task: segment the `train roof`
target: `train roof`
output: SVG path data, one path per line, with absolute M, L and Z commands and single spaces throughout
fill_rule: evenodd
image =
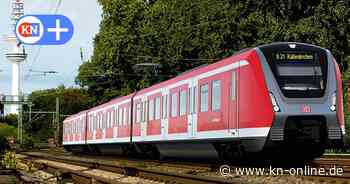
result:
M 97 110 L 102 108 L 119 102 L 130 98 L 134 95 L 137 96 L 148 92 L 161 87 L 171 84 L 171 83 L 186 79 L 190 77 L 194 76 L 203 72 L 209 71 L 218 67 L 220 67 L 227 64 L 233 60 L 234 59 L 242 59 L 246 57 L 250 52 L 256 48 L 261 49 L 267 48 L 270 47 L 284 47 L 288 45 L 293 44 L 314 47 L 320 49 L 325 49 L 318 46 L 310 44 L 297 42 L 276 42 L 272 43 L 261 45 L 255 47 L 249 48 L 244 49 L 237 52 L 233 55 L 226 58 L 220 60 L 214 63 L 197 67 L 190 70 L 182 73 L 179 75 L 175 77 L 162 82 L 158 83 L 146 88 L 140 90 L 135 93 L 135 92 L 130 94 L 126 96 L 123 96 L 117 97 L 105 103 L 86 110 L 80 112 L 69 117 L 65 119 L 65 121 L 80 116 L 84 113 Z

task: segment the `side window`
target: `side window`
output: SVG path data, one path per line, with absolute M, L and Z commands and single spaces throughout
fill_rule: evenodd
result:
M 92 127 L 92 131 L 94 131 L 96 126 L 96 120 L 95 115 L 92 115 L 92 120 L 93 122 Z
M 216 111 L 220 110 L 221 104 L 221 81 L 219 80 L 214 80 L 212 84 L 212 111 Z
M 145 120 L 145 102 L 142 102 L 140 103 L 141 107 L 141 122 L 144 122 Z
M 156 97 L 155 100 L 155 118 L 153 119 L 157 120 L 160 119 L 160 108 L 161 104 L 160 97 Z
M 127 124 L 132 124 L 130 123 L 131 119 L 131 106 L 126 109 L 128 109 L 127 112 L 128 110 L 127 120 Z
M 180 107 L 180 116 L 182 116 L 186 114 L 186 90 L 182 90 L 180 93 L 180 105 L 179 103 Z
M 114 111 L 115 116 L 115 120 L 114 121 L 115 125 L 118 125 L 118 108 L 115 108 Z
M 111 123 L 112 125 L 112 119 L 111 112 L 109 109 L 108 114 L 108 123 L 109 121 L 108 126 L 109 124 L 108 128 L 111 128 L 112 127 Z
M 208 95 L 209 91 L 208 84 L 204 84 L 206 85 L 202 85 L 200 88 L 200 112 L 207 112 L 208 110 Z
M 100 121 L 101 117 L 99 112 L 97 115 L 97 128 L 95 129 L 100 129 Z
M 150 100 L 149 101 L 149 105 L 148 106 L 149 112 L 148 116 L 150 121 L 153 120 L 154 120 L 154 100 L 152 99 Z
M 127 108 L 123 108 L 123 125 L 127 125 Z
M 91 115 L 90 118 L 90 129 L 91 133 L 93 130 L 93 126 L 94 122 L 93 115 Z
M 102 117 L 102 129 L 105 129 L 107 126 L 107 122 L 108 124 L 107 119 L 107 112 L 103 112 Z
M 237 91 L 236 87 L 237 89 L 236 84 L 236 73 L 234 70 L 231 75 L 231 89 L 230 87 L 231 91 L 231 99 L 234 100 L 236 99 L 236 89 Z
M 141 112 L 142 114 L 141 109 L 141 103 L 137 103 L 136 106 L 136 123 L 139 123 L 141 120 Z
M 148 115 L 149 108 L 148 107 L 149 101 L 148 100 L 146 101 L 145 102 L 144 106 L 145 110 L 144 114 L 145 118 L 145 122 L 147 122 L 149 118 Z
M 121 126 L 123 121 L 123 108 L 119 108 L 119 115 L 118 119 L 119 117 L 119 123 L 118 121 L 119 126 Z
M 193 103 L 192 105 L 193 111 L 191 112 L 196 113 L 196 108 L 198 104 L 197 103 L 197 86 L 194 86 L 193 89 Z
M 94 129 L 96 132 L 97 128 L 98 120 L 98 116 L 96 113 L 94 116 Z
M 178 109 L 177 110 L 178 104 L 178 93 L 173 93 L 171 96 L 171 117 L 176 117 L 178 113 L 177 111 Z
M 167 116 L 167 95 L 164 95 L 162 98 L 162 117 L 164 120 Z
M 108 113 L 110 112 L 106 111 L 105 110 L 104 117 L 105 121 L 104 122 L 104 128 L 109 128 L 109 118 Z
M 103 113 L 101 112 L 99 116 L 100 117 L 99 120 L 99 129 L 102 129 L 103 117 Z

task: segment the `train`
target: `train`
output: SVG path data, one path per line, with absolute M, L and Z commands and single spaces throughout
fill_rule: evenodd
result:
M 193 69 L 168 80 L 134 92 L 126 96 L 117 97 L 108 102 L 68 117 L 63 121 L 63 145 L 68 151 L 77 152 L 111 154 L 140 155 L 155 158 L 179 157 L 184 158 L 208 158 L 229 159 L 249 154 L 279 156 L 286 158 L 299 157 L 303 159 L 311 159 L 321 156 L 328 148 L 341 148 L 344 144 L 345 129 L 344 120 L 341 72 L 335 59 L 329 50 L 315 45 L 295 42 L 276 42 L 242 50 L 229 57 L 225 58 L 214 63 Z

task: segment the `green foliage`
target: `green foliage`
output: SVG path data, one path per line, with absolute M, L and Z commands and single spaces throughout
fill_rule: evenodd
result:
M 18 158 L 16 157 L 16 153 L 14 152 L 6 152 L 4 155 L 3 160 L 1 161 L 3 166 L 7 169 L 15 169 L 17 168 Z
M 25 134 L 23 137 L 23 144 L 21 145 L 22 147 L 23 148 L 27 150 L 29 149 L 33 149 L 36 142 L 37 143 L 39 142 L 33 138 L 34 137 L 27 135 L 29 134 Z
M 350 39 L 350 8 L 349 1 L 323 0 L 310 1 L 312 0 L 279 1 L 267 0 L 262 1 L 218 0 L 156 0 L 148 4 L 141 0 L 98 0 L 103 9 L 102 20 L 99 33 L 94 37 L 94 53 L 90 61 L 85 63 L 80 67 L 76 82 L 83 87 L 88 89 L 89 94 L 96 97 L 96 102 L 101 103 L 117 96 L 128 94 L 136 89 L 143 88 L 200 65 L 214 62 L 219 59 L 226 57 L 241 49 L 272 42 L 285 41 L 295 41 L 315 44 L 330 49 L 340 64 L 343 71 L 347 70 L 347 63 L 345 57 L 350 55 L 348 47 Z M 153 70 L 137 71 L 132 67 L 139 63 L 156 63 L 161 65 L 156 74 Z
M 16 135 L 16 127 L 10 125 L 4 124 L 0 124 L 0 137 L 8 138 L 9 137 L 15 137 Z
M 90 107 L 92 103 L 92 99 L 91 99 L 86 90 L 77 88 L 65 88 L 64 86 L 60 86 L 60 87 L 52 89 L 42 90 L 32 92 L 28 99 L 33 103 L 32 111 L 36 111 L 55 112 L 56 108 L 56 97 L 60 98 L 59 99 L 60 105 L 60 115 L 69 115 L 74 114 Z M 54 136 L 55 126 L 53 123 L 54 114 L 32 114 L 32 121 L 28 122 L 29 118 L 27 113 L 24 117 L 24 124 L 25 132 L 29 133 L 25 139 L 27 138 L 29 148 L 32 142 L 47 142 L 47 138 L 51 138 Z M 60 124 L 64 120 L 65 116 L 60 116 Z M 25 111 L 28 112 L 29 111 L 28 106 L 25 106 Z
M 17 118 L 18 118 L 16 114 L 8 114 L 8 115 L 0 117 L 0 123 L 5 123 L 9 125 L 17 126 Z
M 16 128 L 10 125 L 0 123 L 0 154 L 9 148 L 8 141 L 7 139 L 11 137 L 16 137 Z

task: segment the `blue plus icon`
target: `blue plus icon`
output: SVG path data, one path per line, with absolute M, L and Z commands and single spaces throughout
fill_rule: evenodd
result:
M 58 19 L 56 19 L 56 27 L 54 28 L 48 28 L 47 31 L 50 32 L 55 32 L 56 36 L 56 41 L 59 41 L 60 39 L 61 32 L 67 32 L 70 30 L 67 28 L 61 28 L 60 25 L 60 20 Z
M 19 18 L 19 23 L 16 27 L 16 33 L 17 37 L 23 44 L 42 45 L 61 45 L 66 43 L 72 38 L 74 29 L 72 22 L 66 16 L 60 15 L 26 15 Z

